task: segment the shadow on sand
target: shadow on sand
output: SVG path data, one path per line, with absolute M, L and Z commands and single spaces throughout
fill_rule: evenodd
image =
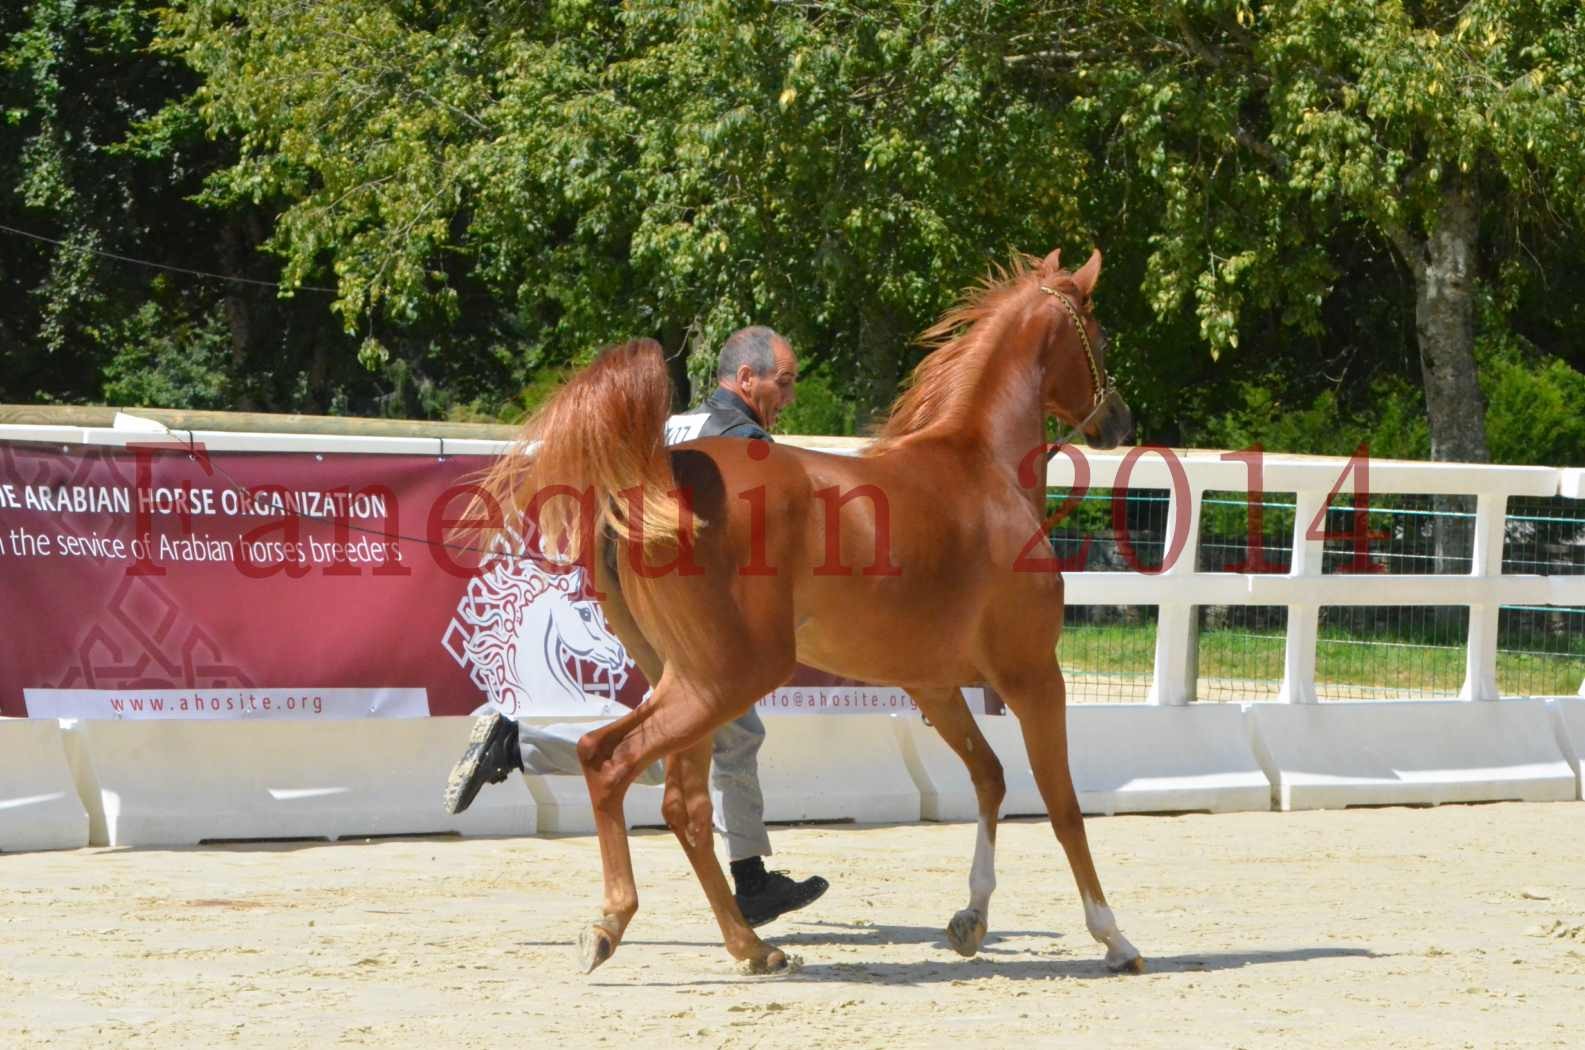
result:
M 806 922 L 793 932 L 766 938 L 788 952 L 837 945 L 925 944 L 942 950 L 941 958 L 905 963 L 847 961 L 831 963 L 811 962 L 782 980 L 913 986 L 996 977 L 1025 980 L 1114 978 L 1103 966 L 1099 944 L 1093 954 L 1054 957 L 1040 956 L 1036 944 L 1016 945 L 1016 941 L 1051 942 L 1062 935 L 1048 931 L 992 931 L 976 959 L 966 961 L 954 955 L 940 928 L 933 927 Z M 1150 975 L 1225 971 L 1255 966 L 1337 959 L 1377 959 L 1385 956 L 1364 948 L 1310 947 L 1285 949 L 1207 952 L 1172 955 L 1147 955 Z M 737 979 L 710 977 L 694 981 L 608 982 L 667 987 L 736 983 Z

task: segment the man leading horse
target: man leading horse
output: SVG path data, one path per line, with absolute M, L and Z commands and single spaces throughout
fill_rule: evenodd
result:
M 766 732 L 758 710 L 752 708 L 715 731 L 711 780 L 715 827 L 726 847 L 738 905 L 750 927 L 758 927 L 819 900 L 829 885 L 820 875 L 796 881 L 781 871 L 767 871 L 763 859 L 773 853 L 764 820 L 764 803 L 756 760 Z M 716 436 L 772 442 L 770 431 L 782 410 L 794 402 L 799 362 L 789 342 L 769 327 L 755 326 L 736 331 L 723 343 L 718 359 L 716 388 L 691 412 L 671 417 L 665 426 L 668 445 Z M 477 719 L 467 748 L 452 770 L 446 793 L 446 809 L 455 814 L 467 809 L 484 783 L 499 783 L 518 770 L 537 775 L 582 775 L 576 752 L 577 741 L 594 726 L 585 722 L 539 726 L 513 720 L 497 712 Z M 663 783 L 663 768 L 656 762 L 636 782 L 653 785 Z

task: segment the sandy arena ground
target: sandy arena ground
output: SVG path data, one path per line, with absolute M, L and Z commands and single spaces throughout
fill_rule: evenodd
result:
M 634 834 L 643 908 L 620 952 L 588 979 L 573 973 L 573 937 L 598 904 L 596 842 L 591 838 L 247 844 L 174 851 L 100 850 L 0 856 L 0 1047 L 671 1047 L 1125 1046 L 1130 1047 L 1581 1047 L 1585 1037 L 1585 805 L 1577 803 L 1090 820 L 1091 843 L 1122 928 L 1152 961 L 1147 977 L 1105 976 L 1099 948 L 1086 935 L 1072 882 L 1047 824 L 1025 820 L 1002 825 L 991 937 L 979 959 L 961 961 L 945 944 L 940 928 L 966 901 L 972 825 L 775 828 L 779 865 L 832 879 L 825 900 L 764 932 L 805 961 L 799 974 L 768 978 L 739 977 L 722 949 L 695 882 L 669 833 Z

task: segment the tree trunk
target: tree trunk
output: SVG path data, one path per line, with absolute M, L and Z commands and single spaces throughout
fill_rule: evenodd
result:
M 251 345 L 254 339 L 251 292 L 239 284 L 229 284 L 223 298 L 225 313 L 231 338 L 232 362 L 230 370 L 235 409 L 254 412 L 258 407 L 242 378 L 247 375 Z M 243 241 L 244 236 L 235 220 L 221 224 L 220 258 L 225 272 L 240 276 L 247 272 L 248 253 Z
M 883 422 L 897 393 L 901 379 L 901 362 L 906 336 L 894 312 L 882 305 L 873 302 L 862 311 L 858 342 L 859 352 L 856 395 L 858 400 L 857 431 L 863 434 L 871 425 Z
M 1439 206 L 1422 239 L 1401 231 L 1396 238 L 1415 279 L 1416 325 L 1433 460 L 1478 463 L 1490 462 L 1485 429 L 1486 403 L 1478 382 L 1475 354 L 1474 261 L 1478 232 L 1479 210 L 1475 189 L 1466 179 L 1456 177 L 1445 186 Z M 1472 544 L 1474 499 L 1468 497 L 1437 498 L 1436 507 L 1444 513 L 1436 518 L 1435 540 L 1437 572 L 1468 572 Z
M 1423 242 L 1422 257 L 1415 269 L 1417 331 L 1434 461 L 1489 462 L 1484 423 L 1485 400 L 1478 383 L 1474 349 L 1475 335 L 1473 258 L 1478 230 L 1478 208 L 1474 190 L 1460 179 L 1444 192 L 1436 223 Z
M 697 319 L 686 327 L 675 321 L 667 321 L 662 327 L 660 337 L 668 373 L 672 381 L 673 399 L 672 407 L 674 412 L 686 411 L 693 404 L 691 378 L 689 374 L 689 342 L 697 328 Z

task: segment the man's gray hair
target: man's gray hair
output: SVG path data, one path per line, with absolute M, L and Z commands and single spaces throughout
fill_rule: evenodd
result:
M 783 339 L 777 332 L 767 326 L 750 326 L 733 333 L 722 345 L 718 362 L 717 377 L 720 381 L 734 378 L 742 365 L 748 365 L 755 376 L 762 377 L 775 371 L 774 342 Z

